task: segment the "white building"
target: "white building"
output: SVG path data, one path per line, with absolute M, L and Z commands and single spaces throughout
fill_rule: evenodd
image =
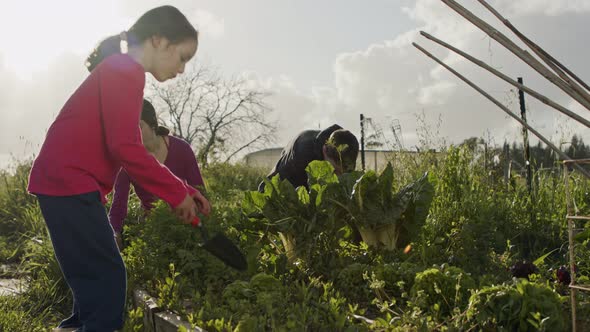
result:
M 417 153 L 413 151 L 406 151 L 376 150 L 365 150 L 365 170 L 374 170 L 379 171 L 386 167 L 388 161 L 392 161 L 401 156 L 411 154 Z M 253 152 L 246 155 L 243 160 L 246 165 L 271 170 L 279 159 L 283 148 L 269 148 L 262 150 Z M 361 170 L 361 155 L 360 152 L 357 161 L 357 170 Z

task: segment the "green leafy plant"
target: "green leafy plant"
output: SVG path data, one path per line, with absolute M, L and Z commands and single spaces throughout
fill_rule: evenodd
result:
M 559 169 L 534 172 L 534 196 L 529 195 L 525 181 L 515 172 L 505 181 L 485 157 L 462 147 L 437 152 L 426 162 L 403 164 L 400 159 L 393 169 L 377 174 L 354 172 L 336 177 L 329 163 L 315 162 L 308 169 L 308 189 L 291 188 L 277 180 L 271 189 L 276 191 L 252 195 L 261 201 L 249 207 L 243 191 L 255 189 L 262 173 L 240 165 L 211 164 L 204 172 L 214 209 L 212 215 L 203 219 L 212 233 L 222 231 L 247 254 L 250 269 L 246 272 L 233 271 L 198 245 L 203 241 L 198 230 L 181 223 L 166 204 L 158 204 L 144 223 L 128 222 L 125 231 L 127 246 L 123 252 L 128 271 L 129 291 L 142 287 L 193 326 L 212 331 L 445 331 L 461 330 L 506 331 L 559 331 L 568 329 L 569 302 L 558 295 L 569 290 L 548 280 L 556 275 L 548 268 L 565 264 L 567 259 L 564 182 Z M 1 251 L 10 263 L 23 262 L 16 270 L 28 283 L 28 291 L 15 298 L 0 298 L 0 329 L 15 331 L 46 331 L 66 316 L 71 309 L 71 296 L 63 280 L 34 197 L 25 193 L 26 175 L 24 166 L 20 173 L 5 174 L 0 190 L 0 209 Z M 379 239 L 375 247 L 352 241 L 353 228 L 363 224 L 375 227 L 386 225 L 380 218 L 391 218 L 387 209 L 402 210 L 407 202 L 406 212 L 398 215 L 411 228 L 407 233 L 399 232 L 397 248 L 411 242 L 411 251 L 389 250 Z M 414 196 L 400 194 L 416 180 L 427 181 L 435 191 L 430 208 L 416 209 L 411 200 L 388 204 L 386 200 Z M 512 284 L 508 268 L 513 262 L 538 259 L 540 273 L 531 277 L 529 284 Z M 572 195 L 580 214 L 588 213 L 590 182 L 574 173 L 569 180 Z M 590 271 L 589 240 L 582 238 L 576 249 L 577 281 L 587 284 Z M 589 295 L 578 293 L 578 330 L 588 330 Z M 296 264 L 287 264 L 286 249 L 279 236 L 292 232 Z M 132 330 L 141 313 L 129 303 L 128 328 Z M 353 213 L 357 188 L 366 211 Z M 377 218 L 366 218 L 370 209 L 378 209 Z M 426 214 L 423 226 L 411 221 Z M 132 207 L 129 218 L 133 219 L 141 211 Z M 480 290 L 475 289 L 471 278 L 478 280 Z M 406 191 L 416 193 L 416 186 Z M 132 195 L 133 206 L 139 204 Z
M 388 164 L 384 171 L 379 175 L 372 171 L 368 171 L 359 178 L 354 185 L 347 208 L 352 223 L 357 226 L 365 242 L 376 247 L 383 246 L 389 250 L 406 247 L 418 234 L 427 217 L 430 205 L 434 195 L 433 177 L 426 174 L 416 181 L 406 186 L 396 193 L 393 186 L 394 177 L 392 164 Z
M 462 311 L 467 304 L 471 291 L 477 287 L 472 277 L 459 268 L 450 266 L 444 266 L 441 268 L 432 268 L 416 274 L 414 284 L 411 289 L 411 298 L 413 303 L 425 311 L 429 311 L 436 316 L 447 315 L 451 313 L 455 307 Z
M 142 307 L 138 305 L 138 307 L 134 309 L 130 309 L 128 312 L 127 318 L 124 323 L 123 332 L 140 332 L 146 330 L 143 323 L 144 317 L 144 312 Z
M 529 282 L 522 279 L 512 284 L 505 284 L 483 288 L 472 295 L 466 315 L 465 324 L 487 331 L 566 331 L 566 321 L 561 307 L 562 303 L 558 295 L 547 286 Z
M 252 227 L 278 236 L 282 242 L 289 261 L 294 262 L 304 248 L 312 243 L 316 243 L 323 238 L 329 238 L 321 234 L 328 234 L 330 239 L 334 239 L 337 228 L 343 225 L 336 225 L 334 215 L 329 213 L 333 207 L 326 197 L 330 192 L 330 188 L 339 182 L 332 166 L 327 162 L 314 161 L 306 168 L 309 179 L 309 189 L 303 186 L 296 188 L 287 180 L 283 180 L 277 175 L 270 179 L 265 179 L 265 185 L 264 192 L 252 191 L 246 192 L 242 204 L 243 213 L 251 217 Z M 329 240 L 332 244 L 337 242 Z

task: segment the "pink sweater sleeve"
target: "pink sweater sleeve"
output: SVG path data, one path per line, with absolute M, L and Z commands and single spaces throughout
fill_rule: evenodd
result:
M 173 175 L 169 170 L 150 155 L 142 144 L 139 124 L 142 105 L 145 77 L 143 71 L 140 76 L 136 71 L 132 71 L 112 65 L 101 70 L 100 85 L 100 95 L 102 123 L 107 147 L 112 157 L 120 163 L 131 179 L 143 188 L 175 207 L 181 203 L 188 192 L 183 182 Z
M 114 188 L 113 199 L 109 213 L 109 220 L 112 227 L 115 232 L 121 232 L 123 228 L 124 221 L 128 213 L 128 206 L 130 186 L 130 180 L 127 174 L 124 170 L 121 170 L 118 175 L 115 184 Z

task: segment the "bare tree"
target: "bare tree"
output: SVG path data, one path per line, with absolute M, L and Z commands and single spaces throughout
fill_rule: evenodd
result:
M 197 149 L 197 156 L 200 163 L 204 165 L 211 161 L 228 161 L 241 153 L 264 146 L 275 135 L 276 127 L 267 118 L 270 108 L 264 101 L 268 93 L 251 88 L 243 78 L 222 79 L 215 70 L 202 66 L 195 66 L 179 78 L 170 83 L 163 85 L 153 83 L 149 85 L 152 91 L 151 98 L 176 136 L 181 137 Z

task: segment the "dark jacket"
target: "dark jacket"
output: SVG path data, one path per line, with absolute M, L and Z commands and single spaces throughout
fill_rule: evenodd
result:
M 279 173 L 281 179 L 287 179 L 294 187 L 303 186 L 307 186 L 307 174 L 305 169 L 310 162 L 314 160 L 324 160 L 323 151 L 323 146 L 335 130 L 342 129 L 339 125 L 335 124 L 322 131 L 316 130 L 307 130 L 302 132 L 283 149 L 281 156 L 271 173 L 267 176 L 269 179 Z M 264 189 L 264 181 L 258 186 L 261 193 Z

